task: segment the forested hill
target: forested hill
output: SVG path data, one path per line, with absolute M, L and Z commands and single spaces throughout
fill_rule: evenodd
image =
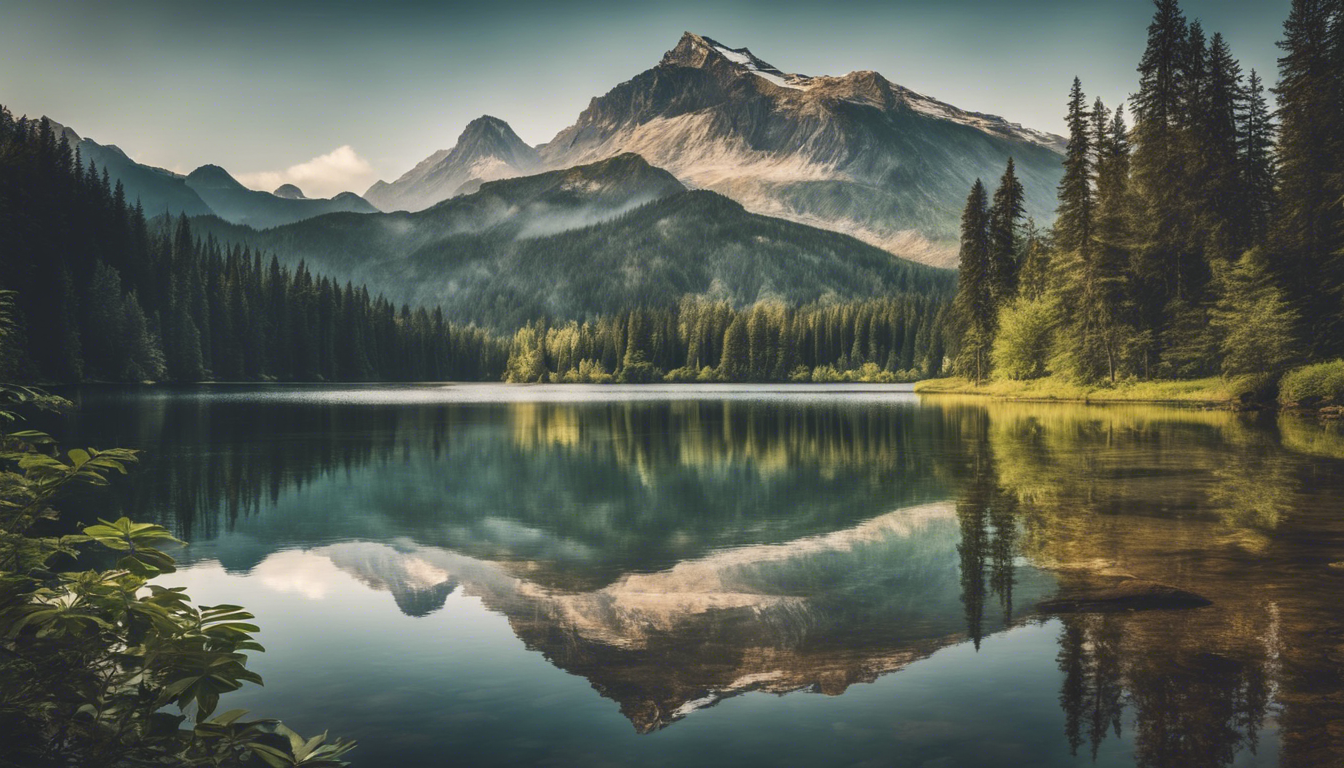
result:
M 16 292 L 16 327 L 0 353 L 0 380 L 78 381 L 88 379 L 131 381 L 172 379 L 423 380 L 498 378 L 507 357 L 507 347 L 480 329 L 445 323 L 440 312 L 397 306 L 357 285 L 340 285 L 305 268 L 288 269 L 244 247 L 225 248 L 194 236 L 185 217 L 161 227 L 148 225 L 140 203 L 127 198 L 123 184 L 80 163 L 70 143 L 47 121 L 16 120 L 0 105 L 0 290 Z
M 197 231 L 278 254 L 282 261 L 374 287 L 397 302 L 442 307 L 448 319 L 510 330 L 537 318 L 588 320 L 637 307 L 670 308 L 687 296 L 726 301 L 741 308 L 766 299 L 796 305 L 815 301 L 866 299 L 902 293 L 949 295 L 955 278 L 951 272 L 917 265 L 844 235 L 747 212 L 741 205 L 709 191 L 687 191 L 669 174 L 648 164 L 637 155 L 627 154 L 585 166 L 486 184 L 476 193 L 456 198 L 419 213 L 329 215 L 261 232 L 205 218 L 192 221 Z

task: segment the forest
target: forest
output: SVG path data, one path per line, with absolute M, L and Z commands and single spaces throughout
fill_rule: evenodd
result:
M 1260 377 L 1269 387 L 1292 366 L 1338 358 L 1344 351 L 1344 22 L 1344 3 L 1333 0 L 1294 2 L 1281 43 L 1277 114 L 1272 111 L 1259 72 L 1244 73 L 1221 34 L 1207 35 L 1198 20 L 1187 20 L 1176 0 L 1158 0 L 1139 70 L 1131 127 L 1123 106 L 1090 101 L 1076 78 L 1067 101 L 1068 141 L 1056 223 L 1044 234 L 1021 221 L 1022 191 L 1010 163 L 992 196 L 981 182 L 970 191 L 962 217 L 959 286 L 948 329 L 950 368 L 978 384 L 992 377 L 1019 380 L 1058 376 L 1070 381 L 1111 383 L 1129 379 L 1193 379 L 1215 375 Z
M 729 302 L 687 298 L 671 311 L 638 309 L 592 322 L 551 325 L 536 322 L 517 330 L 510 345 L 505 380 L 516 382 L 763 382 L 912 381 L 938 374 L 943 360 L 943 329 L 949 302 L 917 294 L 839 304 L 810 304 L 796 309 L 780 303 L 759 303 L 747 309 L 735 309 Z
M 925 292 L 793 308 L 778 302 L 740 309 L 725 301 L 686 300 L 674 307 L 636 308 L 580 324 L 534 319 L 510 338 L 487 328 L 447 321 L 441 308 L 398 306 L 364 288 L 311 273 L 303 263 L 292 269 L 246 245 L 227 245 L 210 235 L 196 236 L 187 217 L 151 219 L 91 162 L 86 166 L 47 120 L 17 119 L 0 107 L 0 218 L 8 235 L 0 243 L 0 285 L 17 293 L 16 327 L 0 378 L 44 382 L 254 380 L 311 381 L 657 381 L 767 381 L 912 380 L 939 373 L 943 356 L 942 330 L 950 283 L 931 283 Z
M 1056 221 L 1044 228 L 1024 218 L 1025 191 L 1011 160 L 993 188 L 977 181 L 964 206 L 957 287 L 919 273 L 906 288 L 867 298 L 756 302 L 689 296 L 626 306 L 607 295 L 581 320 L 517 312 L 502 293 L 469 318 L 445 314 L 443 307 L 400 305 L 361 286 L 312 272 L 302 261 L 290 267 L 259 247 L 222 241 L 184 218 L 151 217 L 91 162 L 87 166 L 49 121 L 16 118 L 0 106 L 0 285 L 18 293 L 16 331 L 0 363 L 2 379 L 50 382 L 252 380 L 311 381 L 910 381 L 953 373 L 974 381 L 1057 378 L 1088 383 L 1249 376 L 1270 389 L 1288 369 L 1344 356 L 1344 11 L 1339 0 L 1296 1 L 1285 24 L 1274 110 L 1260 73 L 1243 71 L 1223 36 L 1184 16 L 1177 0 L 1157 0 L 1130 107 L 1089 100 L 1076 78 L 1067 100 L 1068 139 Z M 1344 364 L 1308 376 L 1344 383 Z M 575 233 L 571 247 L 602 228 Z
M 300 266 L 292 270 L 245 247 L 225 247 L 212 238 L 194 237 L 187 219 L 147 221 L 145 212 L 91 163 L 86 166 L 47 120 L 16 119 L 0 106 L 0 231 L 0 285 L 18 293 L 14 351 L 0 359 L 0 379 L 62 382 L 107 381 L 292 380 L 386 380 L 481 379 L 503 368 L 503 347 L 481 329 L 445 322 L 441 312 L 399 307 L 352 284 L 341 286 Z

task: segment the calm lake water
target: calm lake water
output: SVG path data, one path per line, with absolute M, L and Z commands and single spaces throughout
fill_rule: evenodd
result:
M 184 567 L 163 582 L 187 587 L 199 603 L 239 602 L 257 614 L 266 651 L 250 663 L 267 681 L 226 698 L 224 706 L 359 740 L 358 767 L 451 765 L 1344 766 L 1344 567 L 1344 475 L 1344 436 L 1305 419 L 1157 407 L 1000 403 L 976 399 L 918 398 L 905 387 L 239 386 L 76 390 L 79 411 L 54 428 L 68 444 L 143 448 L 143 465 L 91 508 L 164 524 L 191 545 L 177 553 Z M 1128 575 L 1194 590 L 1213 604 L 1193 610 L 1041 616 L 1035 606 L 1058 593 L 1110 584 Z

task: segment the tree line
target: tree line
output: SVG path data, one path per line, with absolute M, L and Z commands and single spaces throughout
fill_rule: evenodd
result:
M 582 323 L 534 319 L 510 337 L 446 320 L 441 309 L 399 307 L 362 287 L 313 274 L 302 262 L 292 269 L 258 250 L 194 234 L 188 218 L 148 217 L 139 203 L 128 201 L 122 184 L 83 158 L 49 120 L 16 119 L 0 106 L 0 256 L 0 286 L 17 291 L 17 329 L 0 365 L 11 378 L 50 381 L 350 380 L 671 381 L 907 381 L 939 373 L 944 355 L 945 291 L 902 293 L 889 298 L 791 307 L 777 302 L 742 309 L 727 301 L 687 299 L 672 307 L 637 308 Z
M 1067 106 L 1068 136 L 1056 223 L 1045 233 L 1022 221 L 1021 193 L 1011 161 L 993 197 L 978 180 L 969 195 L 962 218 L 959 285 L 947 336 L 955 370 L 978 381 L 994 375 L 1023 380 L 1056 373 L 1080 382 L 1115 381 L 1120 378 L 1193 378 L 1210 375 L 1273 374 L 1301 361 L 1339 357 L 1344 351 L 1344 1 L 1294 0 L 1280 45 L 1277 121 L 1258 72 L 1244 73 L 1221 34 L 1206 35 L 1199 21 L 1187 21 L 1176 0 L 1158 0 L 1141 61 L 1131 128 L 1122 103 L 1112 110 L 1099 99 L 1089 103 L 1080 80 L 1074 79 Z
M 538 320 L 519 329 L 512 338 L 504 379 L 515 382 L 687 382 L 850 381 L 883 382 L 911 381 L 940 373 L 945 351 L 943 331 L 949 303 L 943 296 L 902 293 L 888 298 L 797 307 L 765 302 L 739 309 L 729 302 L 687 297 L 672 309 L 641 308 L 583 323 L 551 324 Z
M 0 105 L 0 267 L 0 286 L 17 291 L 16 338 L 0 359 L 4 377 L 55 381 L 108 380 L 467 380 L 498 379 L 508 355 L 505 344 L 479 327 L 446 322 L 440 309 L 399 307 L 361 287 L 312 274 L 302 263 L 293 270 L 244 246 L 224 246 L 213 238 L 194 237 L 187 218 L 148 220 L 139 202 L 128 202 L 120 180 L 113 185 L 106 170 L 84 161 L 48 120 L 16 119 Z

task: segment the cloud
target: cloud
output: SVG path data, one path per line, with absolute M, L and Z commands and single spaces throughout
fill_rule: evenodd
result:
M 283 184 L 295 184 L 309 197 L 329 197 L 344 191 L 351 191 L 361 194 L 374 181 L 374 172 L 371 165 L 347 144 L 303 163 L 291 166 L 283 171 L 267 171 L 239 174 L 237 178 L 244 185 L 254 189 L 272 191 Z

